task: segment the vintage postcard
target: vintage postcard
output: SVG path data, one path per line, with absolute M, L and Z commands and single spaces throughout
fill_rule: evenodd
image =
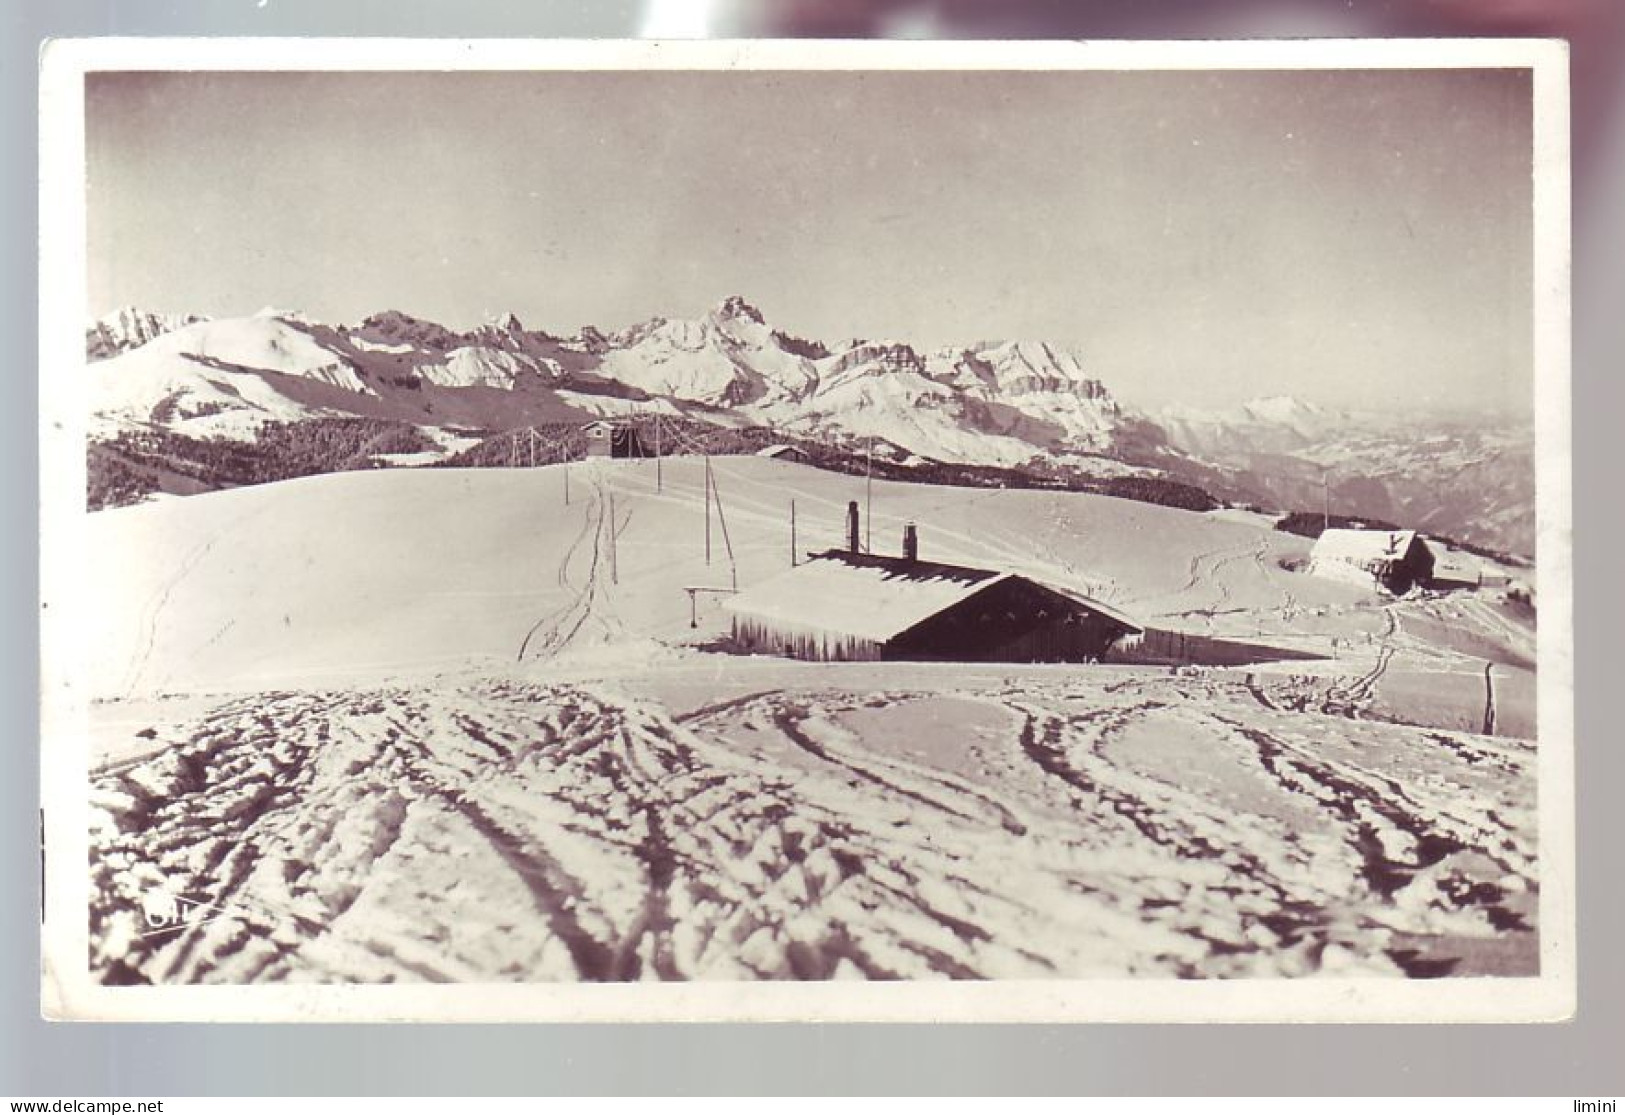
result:
M 1569 1015 L 1575 985 L 1569 417 L 1567 53 L 1555 42 L 910 43 L 113 40 L 51 43 L 42 62 L 43 1009 L 88 1019 L 1532 1021 Z

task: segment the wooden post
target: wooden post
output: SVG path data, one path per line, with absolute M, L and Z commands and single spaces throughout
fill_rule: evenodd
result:
M 571 501 L 569 480 L 570 476 L 570 462 L 566 461 L 563 466 L 564 484 L 564 504 L 569 507 Z
M 709 454 L 704 459 L 704 468 L 703 481 L 705 492 L 705 561 L 708 566 L 711 562 L 711 468 Z
M 790 559 L 792 568 L 796 568 L 798 559 L 797 552 L 797 529 L 795 500 L 791 499 L 790 504 Z
M 654 417 L 657 491 L 663 491 L 661 432 L 661 417 L 657 410 Z
M 1493 662 L 1486 661 L 1484 669 L 1485 693 L 1485 704 L 1483 717 L 1482 734 L 1493 736 L 1496 732 L 1496 707 L 1492 674 Z

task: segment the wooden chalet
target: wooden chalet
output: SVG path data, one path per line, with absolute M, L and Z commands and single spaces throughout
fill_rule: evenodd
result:
M 617 458 L 646 457 L 654 455 L 646 450 L 636 428 L 629 423 L 605 419 L 600 419 L 586 424 L 581 430 L 586 445 L 585 454 L 588 458 L 610 457 Z
M 1086 597 L 1015 574 L 901 557 L 861 554 L 853 548 L 815 553 L 803 564 L 726 601 L 735 642 L 745 649 L 818 661 L 1098 662 L 1118 639 L 1142 632 L 1132 620 Z M 905 549 L 914 552 L 912 532 Z
M 1308 570 L 1311 574 L 1362 586 L 1378 586 L 1396 594 L 1402 594 L 1419 584 L 1426 584 L 1433 575 L 1435 560 L 1430 548 L 1414 530 L 1390 531 L 1339 529 L 1325 530 L 1313 545 Z

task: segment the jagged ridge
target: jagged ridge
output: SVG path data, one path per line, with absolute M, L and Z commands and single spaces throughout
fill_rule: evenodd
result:
M 1078 353 L 1043 341 L 986 341 L 924 353 L 902 341 L 857 339 L 833 345 L 775 330 L 758 307 L 733 295 L 696 319 L 656 317 L 610 332 L 588 325 L 567 338 L 528 328 L 510 313 L 463 332 L 395 310 L 374 314 L 354 325 L 325 325 L 277 311 L 219 321 L 120 309 L 86 330 L 95 436 L 132 428 L 161 428 L 189 437 L 251 438 L 264 423 L 356 414 L 442 428 L 460 426 L 494 430 L 656 409 L 716 423 L 764 426 L 835 444 L 881 439 L 928 461 L 1040 470 L 1069 469 L 1097 476 L 1158 475 L 1198 484 L 1225 497 L 1286 510 L 1319 502 L 1322 469 L 1342 508 L 1528 552 L 1533 542 L 1533 472 L 1530 439 L 1499 431 L 1397 427 L 1391 418 L 1333 411 L 1286 396 L 1255 400 L 1229 412 L 1174 410 L 1146 416 L 1121 405 Z

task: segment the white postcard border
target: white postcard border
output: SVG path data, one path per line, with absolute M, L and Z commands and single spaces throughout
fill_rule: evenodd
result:
M 40 188 L 41 777 L 45 920 L 41 930 L 42 1008 L 49 1018 L 136 1021 L 684 1021 L 1511 1022 L 1560 1020 L 1572 1016 L 1576 997 L 1573 657 L 1568 58 L 1566 44 L 1541 40 L 1373 40 L 1178 42 L 685 42 L 332 39 L 102 39 L 52 41 L 42 50 Z M 83 551 L 84 407 L 74 376 L 60 374 L 82 362 L 87 281 L 83 76 L 103 70 L 373 71 L 430 70 L 869 70 L 1176 70 L 1529 68 L 1534 74 L 1535 260 L 1534 279 L 1539 628 L 1538 686 L 1541 976 L 1527 979 L 1312 979 L 1011 981 L 874 984 L 761 983 L 360 986 L 105 987 L 89 972 L 88 762 L 84 689 L 76 675 L 76 645 L 96 635 L 95 619 L 75 609 Z

